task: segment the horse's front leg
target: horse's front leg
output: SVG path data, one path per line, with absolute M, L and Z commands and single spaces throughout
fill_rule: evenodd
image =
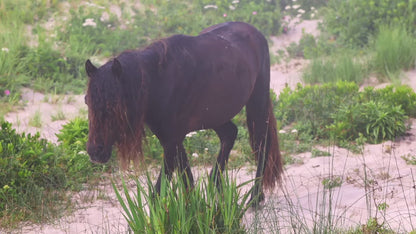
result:
M 185 186 L 187 188 L 191 187 L 192 189 L 194 185 L 194 181 L 191 169 L 188 158 L 186 154 L 186 152 L 182 143 L 180 143 L 177 148 L 177 166 L 179 170 L 178 172 L 182 175 L 182 178 Z
M 164 145 L 164 165 L 161 169 L 158 179 L 155 186 L 157 193 L 160 193 L 161 183 L 162 177 L 164 173 L 168 181 L 170 181 L 172 177 L 173 171 L 177 168 L 179 169 L 179 173 L 181 173 L 184 183 L 186 187 L 193 187 L 194 182 L 193 177 L 187 156 L 184 148 L 181 142 L 180 144 L 168 144 Z

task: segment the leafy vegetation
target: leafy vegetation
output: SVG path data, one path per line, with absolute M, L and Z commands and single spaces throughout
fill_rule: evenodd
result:
M 104 165 L 91 164 L 85 150 L 85 144 L 87 139 L 88 127 L 87 122 L 76 119 L 65 125 L 58 137 L 61 144 L 57 146 L 41 139 L 39 133 L 34 135 L 18 134 L 7 121 L 1 124 L 0 139 L 0 225 L 10 227 L 16 225 L 19 221 L 28 220 L 39 222 L 61 215 L 63 210 L 71 204 L 70 199 L 66 198 L 66 190 L 80 190 L 83 183 L 88 181 L 92 184 L 99 179 L 100 174 L 110 170 L 115 163 Z
M 352 0 L 348 1 L 340 0 L 330 0 L 325 11 L 324 18 L 324 26 L 326 30 L 337 38 L 338 43 L 349 45 L 353 47 L 358 46 L 363 46 L 367 45 L 371 36 L 375 36 L 378 32 L 380 25 L 403 25 L 405 30 L 409 30 L 412 33 L 416 32 L 415 24 L 416 20 L 416 5 L 413 0 L 388 0 L 368 1 Z
M 104 59 L 117 54 L 124 50 L 142 47 L 156 39 L 174 34 L 184 34 L 197 35 L 202 29 L 215 24 L 227 21 L 246 21 L 256 26 L 267 35 L 276 34 L 280 32 L 281 15 L 279 5 L 274 1 L 219 1 L 214 5 L 205 0 L 193 1 L 176 0 L 142 1 L 143 7 L 140 9 L 128 2 L 120 4 L 121 15 L 109 12 L 110 3 L 83 3 L 79 1 L 68 2 L 50 1 L 36 1 L 32 2 L 5 0 L 0 7 L 0 28 L 2 32 L 0 36 L 0 44 L 4 48 L 0 52 L 0 92 L 2 93 L 7 89 L 15 92 L 20 86 L 29 86 L 38 90 L 46 92 L 53 89 L 58 93 L 79 93 L 83 91 L 86 83 L 84 68 L 83 64 L 87 58 Z M 72 9 L 62 14 L 53 14 L 61 8 Z M 27 24 L 36 24 L 28 33 L 25 29 Z M 48 21 L 53 23 L 45 26 Z
M 416 117 L 416 95 L 409 86 L 391 86 L 376 90 L 370 87 L 360 91 L 358 87 L 369 74 L 374 74 L 383 79 L 397 77 L 401 70 L 415 68 L 416 3 L 412 0 L 383 0 L 377 1 L 343 0 L 217 1 L 197 0 L 142 0 L 140 8 L 128 1 L 121 1 L 118 6 L 119 13 L 110 9 L 111 3 L 107 1 L 41 1 L 5 0 L 0 3 L 0 120 L 20 102 L 19 87 L 28 87 L 48 93 L 82 93 L 85 88 L 84 62 L 88 57 L 99 63 L 127 49 L 140 48 L 159 38 L 178 33 L 196 35 L 205 27 L 227 21 L 244 21 L 255 25 L 267 36 L 289 31 L 289 17 L 316 18 L 316 7 L 324 16 L 321 35 L 317 37 L 304 33 L 300 42 L 286 49 L 290 57 L 301 57 L 312 60 L 302 76 L 305 82 L 318 85 L 299 86 L 294 90 L 286 88 L 274 102 L 276 115 L 280 126 L 290 130 L 280 133 L 280 140 L 286 163 L 296 163 L 290 154 L 309 151 L 316 157 L 329 155 L 313 148 L 313 144 L 322 140 L 336 140 L 340 146 L 350 145 L 359 151 L 365 142 L 376 143 L 403 135 L 408 128 L 407 117 Z M 69 122 L 58 135 L 59 146 L 47 142 L 36 135 L 17 134 L 8 123 L 3 123 L 0 134 L 0 225 L 10 227 L 23 220 L 42 221 L 57 215 L 70 204 L 65 192 L 69 190 L 80 190 L 86 182 L 95 183 L 102 173 L 117 170 L 114 154 L 110 165 L 91 165 L 85 149 L 88 132 L 87 119 L 78 118 Z M 210 182 L 199 181 L 195 189 L 186 194 L 179 181 L 165 182 L 161 196 L 154 197 L 149 179 L 145 188 L 137 182 L 137 194 L 130 198 L 126 186 L 122 187 L 126 202 L 118 195 L 131 229 L 143 228 L 149 231 L 208 232 L 244 232 L 240 222 L 245 209 L 244 201 L 248 198 L 240 194 L 235 182 L 224 181 L 222 197 Z M 219 149 L 219 141 L 214 131 L 199 131 L 188 136 L 184 143 L 192 164 L 212 164 Z M 229 167 L 238 167 L 252 161 L 244 110 L 233 119 L 239 130 L 236 143 L 229 162 Z M 147 160 L 161 162 L 164 152 L 156 137 L 148 131 L 146 135 L 145 154 Z M 388 233 L 392 232 L 371 217 L 367 223 L 351 233 Z M 321 181 L 328 190 L 341 185 L 342 181 L 339 176 Z M 31 125 L 41 127 L 40 115 L 35 113 Z M 403 159 L 409 164 L 415 165 L 414 155 L 404 155 Z M 50 117 L 57 120 L 66 118 L 62 112 Z M 143 203 L 151 208 L 149 212 L 145 211 Z
M 415 67 L 416 55 L 416 41 L 415 37 L 411 34 L 402 26 L 394 26 L 396 27 L 382 25 L 376 37 L 374 44 L 375 51 L 374 66 L 376 71 L 385 77 L 394 77 L 399 72 L 404 69 L 407 70 Z
M 336 83 L 330 83 L 318 86 L 306 86 L 304 87 L 300 85 L 294 90 L 287 88 L 281 93 L 277 102 L 277 106 L 275 114 L 277 118 L 284 126 L 294 123 L 294 128 L 300 132 L 304 132 L 317 139 L 331 139 L 335 138 L 340 141 L 354 141 L 362 134 L 370 143 L 377 143 L 383 140 L 392 140 L 399 136 L 404 135 L 408 127 L 406 121 L 408 116 L 414 116 L 414 109 L 416 105 L 416 94 L 407 86 L 388 86 L 383 89 L 376 90 L 370 87 L 361 92 L 356 84 L 352 82 L 338 82 Z
M 0 224 L 12 226 L 19 221 L 28 219 L 38 221 L 45 219 L 48 214 L 42 212 L 45 210 L 52 212 L 56 212 L 62 206 L 61 201 L 65 193 L 55 193 L 56 190 L 65 188 L 67 181 L 64 164 L 54 155 L 59 154 L 59 149 L 45 140 L 40 138 L 39 134 L 34 135 L 18 134 L 11 127 L 10 123 L 5 122 L 1 124 L 0 139 L 0 166 L 1 170 L 0 177 Z
M 240 188 L 248 182 L 237 186 L 235 181 L 229 181 L 227 173 L 222 179 L 221 192 L 219 192 L 215 183 L 210 180 L 199 180 L 195 188 L 190 190 L 185 187 L 181 176 L 175 177 L 171 183 L 167 182 L 166 176 L 162 177 L 162 184 L 160 194 L 157 194 L 153 187 L 152 181 L 148 176 L 144 187 L 139 180 L 135 179 L 136 189 L 136 193 L 132 195 L 124 181 L 121 191 L 113 184 L 117 197 L 124 211 L 124 215 L 131 229 L 135 233 L 143 232 L 146 233 L 245 233 L 241 221 L 246 210 L 251 206 L 247 203 L 250 193 L 241 193 Z

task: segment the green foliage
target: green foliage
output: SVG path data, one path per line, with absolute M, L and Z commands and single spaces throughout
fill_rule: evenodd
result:
M 369 218 L 366 224 L 364 224 L 359 227 L 354 229 L 355 230 L 350 230 L 345 233 L 350 234 L 365 234 L 374 233 L 387 234 L 391 234 L 396 233 L 391 229 L 387 227 L 385 223 L 378 223 L 380 222 L 376 219 L 378 218 Z
M 405 162 L 409 165 L 416 165 L 416 157 L 415 155 L 411 155 L 410 153 L 402 156 L 401 157 L 402 159 L 406 161 Z
M 340 187 L 342 184 L 342 178 L 337 176 L 329 178 L 327 178 L 323 179 L 322 183 L 325 189 L 332 189 L 336 187 Z
M 56 134 L 57 137 L 63 152 L 60 160 L 64 161 L 68 180 L 67 186 L 77 190 L 81 188 L 81 184 L 93 179 L 100 173 L 113 170 L 117 165 L 115 158 L 115 153 L 113 153 L 110 163 L 100 165 L 91 163 L 86 151 L 86 143 L 88 139 L 88 120 L 80 118 L 75 118 L 75 119 L 64 125 L 58 134 Z
M 68 13 L 55 13 L 61 8 L 63 3 L 56 1 L 15 1 L 5 0 L 0 6 L 0 44 L 4 50 L 0 51 L 0 93 L 7 89 L 15 93 L 17 89 L 23 85 L 32 87 L 37 90 L 45 92 L 52 90 L 59 93 L 82 92 L 86 83 L 84 65 L 86 58 L 94 57 L 99 60 L 113 56 L 127 49 L 140 48 L 159 38 L 175 34 L 186 34 L 197 35 L 202 29 L 217 23 L 228 21 L 243 21 L 256 25 L 265 35 L 277 34 L 280 30 L 280 9 L 276 1 L 247 1 L 233 2 L 225 0 L 216 2 L 214 7 L 206 7 L 213 2 L 204 0 L 194 1 L 174 0 L 170 1 L 162 0 L 142 2 L 143 9 L 139 9 L 126 3 L 120 4 L 122 12 L 120 16 L 111 13 L 108 5 L 86 4 L 72 5 Z M 46 21 L 51 19 L 54 23 L 51 28 L 43 26 Z M 35 24 L 28 33 L 25 24 Z
M 324 58 L 320 57 L 313 59 L 306 69 L 302 76 L 303 80 L 307 83 L 311 84 L 332 82 L 343 81 L 352 81 L 356 83 L 362 83 L 366 73 L 364 64 L 361 61 L 357 61 L 352 54 L 348 53 L 342 53 L 342 55 L 336 56 L 332 56 L 328 58 Z
M 400 106 L 404 110 L 406 115 L 410 117 L 416 117 L 416 94 L 410 86 L 406 85 L 400 85 L 396 86 L 392 85 L 389 85 L 382 89 L 374 89 L 374 87 L 366 87 L 362 93 L 361 91 L 361 100 L 364 102 L 373 101 L 377 101 L 381 100 L 388 105 L 393 106 Z
M 54 193 L 54 189 L 61 189 L 65 188 L 67 181 L 65 173 L 65 165 L 60 162 L 56 156 L 60 152 L 57 148 L 45 140 L 40 138 L 39 134 L 34 135 L 18 134 L 12 128 L 10 123 L 3 122 L 1 126 L 0 137 L 0 213 L 0 226 L 6 225 L 10 226 L 19 221 L 28 219 L 37 220 L 44 219 L 48 210 L 58 210 L 62 201 L 56 199 L 64 194 Z M 44 208 L 49 206 L 51 209 Z
M 325 157 L 330 156 L 332 155 L 327 151 L 323 151 L 313 148 L 311 152 L 312 155 L 311 156 L 312 158 L 316 157 L 320 157 L 325 156 Z
M 378 143 L 384 140 L 393 140 L 398 136 L 404 135 L 407 129 L 406 122 L 407 118 L 404 112 L 400 106 L 390 106 L 383 102 L 379 102 L 369 101 L 370 102 L 358 103 L 350 105 L 342 105 L 333 117 L 334 119 L 334 124 L 329 126 L 329 129 L 335 131 L 334 137 L 335 136 L 339 138 L 352 139 L 358 138 L 359 133 L 363 133 L 370 143 Z M 343 133 L 339 135 L 335 134 Z
M 145 187 L 136 178 L 136 192 L 132 196 L 123 180 L 123 186 L 121 191 L 113 184 L 117 197 L 124 211 L 124 215 L 131 229 L 135 233 L 241 233 L 245 233 L 241 221 L 245 212 L 249 207 L 250 204 L 246 204 L 250 193 L 241 194 L 240 188 L 248 183 L 236 186 L 235 181 L 230 181 L 225 172 L 225 178 L 222 178 L 222 188 L 218 190 L 214 182 L 210 180 L 207 182 L 199 180 L 196 186 L 190 190 L 185 187 L 181 177 L 174 177 L 171 182 L 167 181 L 166 177 L 162 177 L 161 189 L 160 194 L 157 194 L 153 187 L 152 181 L 148 175 Z
M 202 29 L 215 24 L 230 21 L 241 21 L 250 23 L 259 28 L 265 35 L 272 35 L 278 33 L 280 29 L 280 9 L 276 1 L 237 1 L 222 0 L 213 2 L 208 0 L 189 1 L 177 0 L 168 1 L 164 0 L 156 1 L 144 1 L 144 3 L 153 6 L 157 5 L 157 11 L 146 11 L 147 17 L 153 18 L 154 26 L 167 35 L 174 33 L 188 34 L 197 35 Z
M 354 46 L 362 46 L 367 45 L 369 37 L 377 33 L 379 25 L 403 25 L 408 30 L 412 32 L 416 32 L 416 3 L 412 0 L 369 0 L 371 1 L 353 0 L 346 1 L 342 0 L 330 0 L 324 15 L 324 26 L 326 30 L 336 37 L 339 44 L 346 44 Z
M 91 163 L 85 150 L 88 131 L 88 125 L 87 120 L 75 119 L 63 127 L 58 136 L 58 140 L 62 145 L 56 146 L 40 138 L 39 132 L 34 135 L 18 134 L 7 121 L 1 124 L 0 139 L 0 226 L 6 226 L 10 227 L 23 220 L 42 221 L 60 214 L 65 210 L 64 206 L 68 206 L 71 201 L 65 198 L 67 189 L 79 190 L 85 182 L 94 182 L 102 173 L 111 169 L 114 163 L 103 165 L 96 165 Z
M 416 40 L 413 35 L 406 30 L 403 26 L 384 26 L 382 25 L 379 32 L 375 38 L 374 47 L 376 54 L 374 58 L 374 66 L 376 71 L 380 74 L 385 77 L 390 77 L 395 75 L 403 69 L 410 69 L 415 67 L 416 55 Z
M 283 126 L 288 125 L 293 122 L 306 126 L 304 130 L 308 130 L 311 135 L 318 137 L 324 136 L 325 126 L 331 123 L 331 116 L 342 103 L 348 103 L 352 101 L 354 96 L 358 95 L 358 87 L 355 83 L 349 82 L 338 82 L 335 84 L 333 83 L 325 84 L 321 86 L 303 86 L 299 84 L 293 92 L 290 88 L 286 88 L 280 93 L 276 108 L 275 115 L 278 121 L 280 121 Z M 299 132 L 303 131 L 297 128 Z
M 407 129 L 407 116 L 414 114 L 415 103 L 415 93 L 407 86 L 399 86 L 395 88 L 391 85 L 383 89 L 375 90 L 372 88 L 366 88 L 363 92 L 359 92 L 358 87 L 355 83 L 342 82 L 325 84 L 320 86 L 299 86 L 293 91 L 287 88 L 280 94 L 275 114 L 278 120 L 284 125 L 295 123 L 296 128 L 300 133 L 304 133 L 314 137 L 316 139 L 335 139 L 340 142 L 354 140 L 359 138 L 361 133 L 368 142 L 375 143 L 385 140 L 392 140 L 399 136 L 404 135 Z

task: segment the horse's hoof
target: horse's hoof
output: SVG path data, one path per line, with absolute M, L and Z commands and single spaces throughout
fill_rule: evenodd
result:
M 261 208 L 263 201 L 264 203 L 265 197 L 264 193 L 259 193 L 261 194 L 255 195 L 253 194 L 250 199 L 248 203 L 251 207 L 256 209 Z

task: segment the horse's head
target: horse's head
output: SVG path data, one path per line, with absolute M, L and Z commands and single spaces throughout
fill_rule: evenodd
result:
M 121 131 L 123 118 L 122 113 L 123 113 L 122 109 L 125 105 L 123 99 L 122 90 L 122 86 L 120 82 L 120 77 L 122 74 L 122 70 L 120 62 L 116 59 L 98 68 L 93 65 L 89 60 L 87 60 L 85 66 L 87 74 L 89 78 L 88 87 L 85 98 L 85 102 L 88 107 L 89 129 L 89 133 L 87 145 L 87 151 L 90 156 L 90 158 L 93 162 L 104 163 L 110 159 L 113 145 L 120 141 Z

